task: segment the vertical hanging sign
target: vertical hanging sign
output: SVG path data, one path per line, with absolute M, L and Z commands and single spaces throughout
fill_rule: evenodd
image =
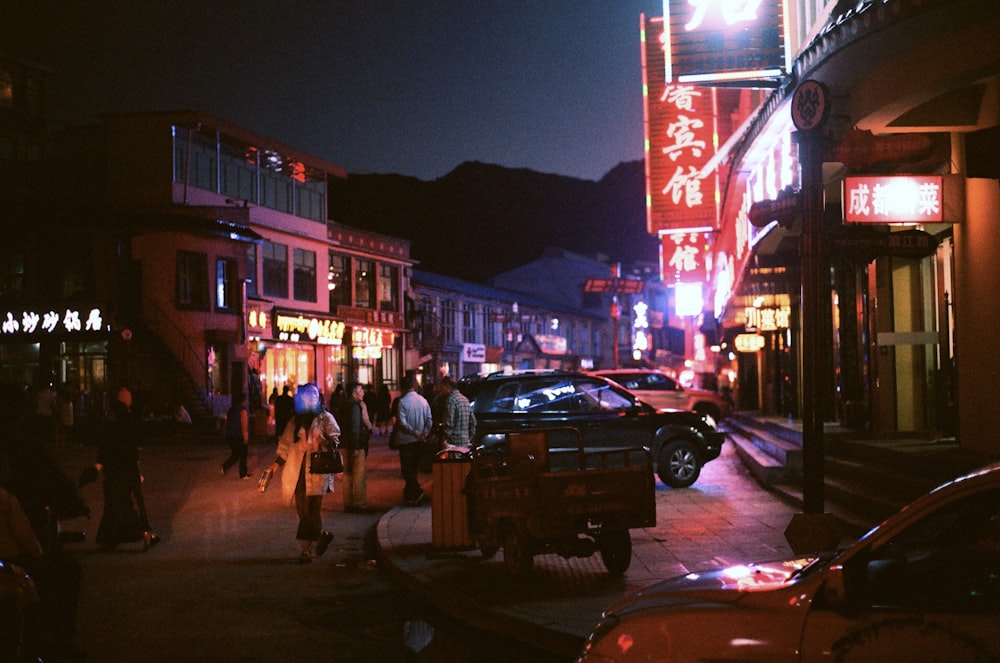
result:
M 647 231 L 654 235 L 669 232 L 716 229 L 718 225 L 718 178 L 715 170 L 706 174 L 701 171 L 716 154 L 715 95 L 713 89 L 687 85 L 666 85 L 661 76 L 654 75 L 663 65 L 663 18 L 644 19 L 643 48 L 644 105 L 646 141 Z

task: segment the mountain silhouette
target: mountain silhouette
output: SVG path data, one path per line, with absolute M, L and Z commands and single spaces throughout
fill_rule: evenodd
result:
M 657 261 L 657 240 L 646 233 L 644 167 L 642 161 L 620 163 L 598 182 L 476 162 L 465 162 L 441 178 L 431 181 L 391 174 L 361 174 L 330 182 L 330 217 L 338 223 L 410 240 L 412 256 L 423 270 L 477 282 L 485 282 L 492 276 L 538 258 L 546 248 L 555 247 L 586 255 L 602 255 L 613 261 Z

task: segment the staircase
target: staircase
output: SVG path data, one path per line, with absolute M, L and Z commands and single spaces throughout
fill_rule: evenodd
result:
M 984 459 L 963 454 L 954 438 L 930 439 L 913 435 L 880 440 L 865 439 L 865 433 L 844 428 L 835 424 L 825 424 L 824 429 L 824 509 L 836 517 L 848 533 L 859 535 L 916 498 L 944 482 L 985 463 Z M 794 505 L 802 507 L 802 422 L 744 412 L 735 414 L 725 420 L 724 427 L 738 454 L 748 469 L 761 484 Z
M 197 383 L 181 361 L 171 350 L 163 339 L 147 327 L 140 325 L 134 331 L 135 335 L 134 339 L 139 348 L 139 361 L 155 376 L 157 381 L 169 385 L 171 392 L 177 395 L 190 415 L 195 428 L 204 431 L 212 431 L 215 426 L 215 419 L 211 405 L 206 399 L 204 391 Z

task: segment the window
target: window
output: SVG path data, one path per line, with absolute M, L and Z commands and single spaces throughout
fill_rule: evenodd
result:
M 12 108 L 14 105 L 14 75 L 10 68 L 5 66 L 0 66 L 0 107 Z
M 262 246 L 263 288 L 264 295 L 273 297 L 288 298 L 288 251 L 286 245 L 265 241 Z
M 23 296 L 24 268 L 24 255 L 9 243 L 4 243 L 0 248 L 0 297 L 7 300 L 18 299 Z
M 239 201 L 257 202 L 257 177 L 256 150 L 232 138 L 225 136 L 220 136 L 220 166 L 222 190 L 222 194 Z
M 487 346 L 498 347 L 502 344 L 503 334 L 503 322 L 498 319 L 497 309 L 491 306 L 485 306 L 483 311 L 485 336 L 484 341 Z
M 916 613 L 939 611 L 952 613 L 995 614 L 1000 608 L 1000 491 L 992 490 L 964 497 L 932 512 L 871 552 L 868 559 L 860 559 L 848 567 L 849 578 L 861 580 L 859 587 L 873 608 L 901 610 Z
M 382 264 L 379 268 L 379 279 L 378 283 L 379 295 L 379 309 L 385 311 L 399 311 L 399 303 L 398 268 L 392 265 Z
M 236 260 L 229 258 L 218 258 L 216 262 L 216 299 L 215 306 L 217 311 L 238 312 L 240 291 L 238 277 L 238 268 Z
M 208 264 L 207 254 L 183 251 L 179 251 L 177 255 L 176 286 L 176 297 L 178 307 L 207 309 L 209 305 Z
M 444 299 L 441 304 L 442 333 L 444 342 L 453 344 L 457 343 L 456 328 L 457 324 L 458 310 L 456 302 L 450 299 Z
M 476 312 L 476 308 L 474 304 L 470 302 L 464 302 L 462 306 L 462 334 L 464 343 L 477 343 L 480 336 L 479 331 L 479 327 Z
M 293 249 L 293 296 L 297 301 L 316 302 L 316 252 L 300 249 Z
M 328 284 L 329 300 L 331 313 L 336 313 L 338 306 L 351 306 L 352 302 L 351 287 L 351 272 L 350 257 L 336 254 L 332 252 L 329 255 Z
M 357 260 L 355 274 L 355 304 L 357 307 L 375 309 L 376 285 L 376 275 L 373 262 L 366 260 Z
M 246 255 L 248 272 L 247 287 L 247 297 L 255 297 L 259 296 L 257 266 L 257 252 L 258 248 L 256 244 L 252 244 L 248 246 Z

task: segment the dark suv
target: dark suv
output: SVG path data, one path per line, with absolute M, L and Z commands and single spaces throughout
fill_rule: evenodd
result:
M 658 410 L 640 401 L 619 386 L 603 378 L 576 373 L 547 371 L 492 375 L 475 381 L 464 382 L 461 386 L 471 402 L 477 421 L 477 433 L 512 431 L 535 428 L 572 427 L 582 432 L 585 445 L 599 447 L 624 446 L 645 446 L 651 450 L 657 465 L 657 474 L 664 483 L 673 487 L 686 487 L 696 482 L 703 464 L 719 456 L 725 436 L 695 413 L 681 410 Z M 576 441 L 567 439 L 567 446 L 575 446 Z M 550 446 L 559 446 L 559 439 L 550 442 Z

